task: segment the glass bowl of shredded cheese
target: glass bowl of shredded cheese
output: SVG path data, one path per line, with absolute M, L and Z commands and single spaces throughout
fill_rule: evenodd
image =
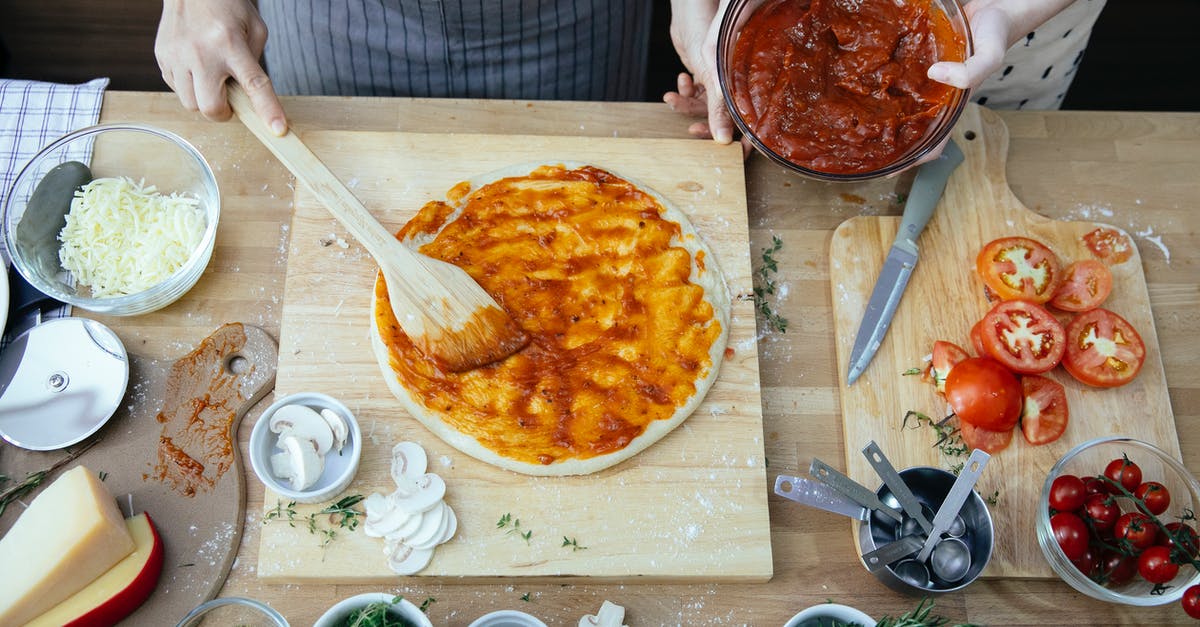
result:
M 68 134 L 42 149 L 19 173 L 3 202 L 4 242 L 15 269 L 34 287 L 57 300 L 98 313 L 112 315 L 134 315 L 154 311 L 175 302 L 196 284 L 212 255 L 220 210 L 220 196 L 212 169 L 196 148 L 173 133 L 144 125 L 122 123 L 93 126 Z

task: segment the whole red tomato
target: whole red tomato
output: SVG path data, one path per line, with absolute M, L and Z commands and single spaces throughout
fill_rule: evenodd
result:
M 1140 484 L 1134 492 L 1135 497 L 1142 500 L 1148 510 L 1155 515 L 1159 515 L 1163 513 L 1168 509 L 1171 499 L 1170 493 L 1164 485 L 1158 482 L 1151 481 Z
M 1190 586 L 1186 591 L 1181 600 L 1182 607 L 1189 616 L 1196 619 L 1200 619 L 1200 584 Z
M 1167 534 L 1160 534 L 1159 543 L 1172 549 L 1177 548 L 1191 559 L 1195 559 L 1200 551 L 1200 538 L 1191 526 L 1182 522 L 1173 522 L 1166 525 Z
M 1158 531 L 1153 521 L 1145 515 L 1139 512 L 1127 512 L 1119 517 L 1114 527 L 1114 537 L 1118 540 L 1126 540 L 1136 550 L 1143 550 L 1153 545 L 1157 538 Z
M 1050 507 L 1057 511 L 1075 512 L 1083 506 L 1087 495 L 1084 483 L 1079 477 L 1072 475 L 1061 475 L 1052 482 L 1048 500 Z
M 1127 583 L 1137 571 L 1137 560 L 1131 557 L 1114 551 L 1105 550 L 1101 555 L 1096 578 L 1097 582 L 1118 586 Z
M 1164 546 L 1158 545 L 1147 548 L 1138 558 L 1138 572 L 1146 581 L 1156 584 L 1163 584 L 1174 579 L 1178 572 L 1180 566 L 1171 562 L 1169 549 Z
M 1085 490 L 1087 495 L 1098 494 L 1108 494 L 1109 491 L 1107 482 L 1095 476 L 1084 478 Z
M 1056 541 L 1068 559 L 1073 562 L 1082 558 L 1089 545 L 1089 533 L 1085 524 L 1076 514 L 1069 512 L 1060 512 L 1051 517 L 1050 522 Z
M 1106 494 L 1091 494 L 1086 497 L 1084 508 L 1084 514 L 1098 532 L 1103 533 L 1111 531 L 1120 515 L 1120 510 L 1112 497 Z
M 1103 475 L 1112 481 L 1121 484 L 1128 492 L 1133 492 L 1142 483 L 1142 473 L 1140 467 L 1126 457 L 1112 460 L 1106 467 Z
M 975 426 L 994 431 L 1005 431 L 1013 428 L 1019 419 L 1023 400 L 1023 390 L 1015 375 L 998 362 L 987 358 L 968 358 L 956 364 L 947 375 L 945 385 L 947 402 L 960 419 Z

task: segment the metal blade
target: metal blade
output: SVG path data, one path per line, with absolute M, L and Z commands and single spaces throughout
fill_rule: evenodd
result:
M 848 384 L 853 384 L 866 368 L 876 353 L 891 322 L 917 261 L 917 255 L 894 245 L 888 255 L 868 303 L 851 352 L 850 363 L 847 379 Z

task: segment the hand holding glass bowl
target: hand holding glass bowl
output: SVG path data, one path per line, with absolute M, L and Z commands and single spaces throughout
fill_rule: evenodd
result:
M 98 313 L 112 315 L 134 315 L 154 311 L 173 303 L 196 284 L 212 256 L 220 210 L 220 197 L 214 174 L 202 155 L 193 146 L 173 133 L 139 124 L 105 124 L 82 129 L 58 139 L 37 153 L 18 175 L 4 203 L 4 238 L 15 268 L 32 286 L 54 299 Z M 195 200 L 205 219 L 204 230 L 182 264 L 167 277 L 139 292 L 99 298 L 60 264 L 59 253 L 62 243 L 59 239 L 72 194 L 81 182 L 68 175 L 57 183 L 38 188 L 52 171 L 87 177 L 89 172 L 80 165 L 66 166 L 62 164 L 87 160 L 90 155 L 90 179 L 126 177 L 156 188 L 161 195 L 178 194 Z
M 973 51 L 970 31 L 958 0 L 934 0 L 930 3 L 871 0 L 855 3 L 836 3 L 825 0 L 732 0 L 721 22 L 717 53 L 718 78 L 733 120 L 758 151 L 780 165 L 811 178 L 828 181 L 859 181 L 895 174 L 933 155 L 949 134 L 967 102 L 968 93 L 927 78 L 927 68 L 936 61 L 964 61 Z

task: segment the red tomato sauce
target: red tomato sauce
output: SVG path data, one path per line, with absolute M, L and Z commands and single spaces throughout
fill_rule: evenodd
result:
M 938 60 L 963 61 L 966 47 L 964 37 L 956 33 L 942 9 L 925 0 L 768 0 L 748 18 L 733 48 L 732 96 L 738 113 L 766 146 L 789 161 L 817 171 L 839 174 L 854 174 L 876 170 L 897 160 L 926 134 L 956 90 L 926 77 L 927 68 Z

